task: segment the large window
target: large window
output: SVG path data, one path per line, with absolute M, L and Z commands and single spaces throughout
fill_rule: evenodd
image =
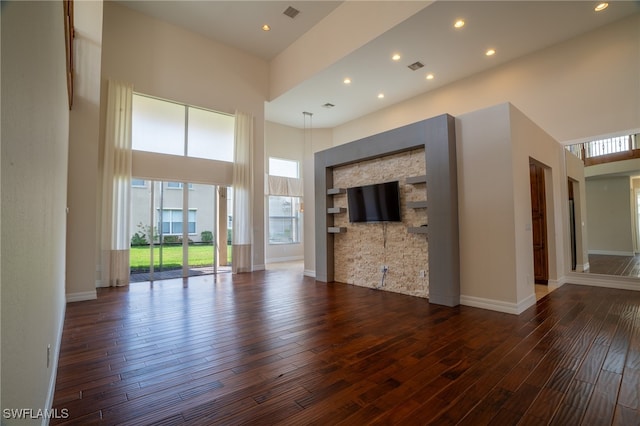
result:
M 268 169 L 270 178 L 268 183 L 269 189 L 268 203 L 269 215 L 269 244 L 291 244 L 300 242 L 300 230 L 301 198 L 293 195 L 300 195 L 299 166 L 298 161 L 269 157 Z
M 269 175 L 274 176 L 278 176 L 290 178 L 299 178 L 299 169 L 297 161 L 282 159 L 273 157 L 269 157 Z
M 133 94 L 132 129 L 132 147 L 134 150 L 233 162 L 235 118 L 232 116 L 137 94 Z
M 300 197 L 276 196 L 269 196 L 269 244 L 288 244 L 300 242 L 299 222 L 300 208 Z

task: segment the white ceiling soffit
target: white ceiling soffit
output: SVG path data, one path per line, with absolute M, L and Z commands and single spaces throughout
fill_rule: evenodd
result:
M 313 126 L 319 128 L 331 128 L 359 117 L 488 69 L 610 23 L 639 11 L 639 2 L 624 1 L 612 2 L 605 12 L 594 13 L 594 1 L 437 1 L 361 48 L 268 103 L 265 112 L 267 120 L 295 127 L 303 127 L 303 111 L 313 112 Z M 453 22 L 461 17 L 467 22 L 462 30 L 453 29 Z M 411 71 L 407 66 L 417 61 L 425 65 L 417 71 Z M 499 52 L 489 59 L 484 53 L 491 46 Z M 390 57 L 395 51 L 402 55 L 401 61 L 393 62 Z M 425 79 L 426 73 L 434 73 L 436 77 L 431 81 Z M 351 78 L 352 83 L 348 86 L 343 83 L 345 77 Z M 378 92 L 384 92 L 384 99 L 377 99 Z M 333 108 L 322 107 L 327 103 L 334 104 Z
M 609 1 L 609 7 L 602 13 L 594 13 L 595 1 L 524 1 L 463 1 L 441 0 L 436 2 L 422 1 L 427 6 L 399 24 L 346 56 L 337 55 L 324 66 L 314 65 L 318 72 L 309 68 L 287 83 L 296 85 L 265 105 L 265 119 L 295 127 L 303 127 L 303 111 L 313 113 L 313 127 L 334 127 L 356 118 L 571 38 L 640 11 L 640 1 Z M 341 5 L 343 1 L 227 1 L 207 0 L 185 1 L 157 0 L 119 0 L 121 4 L 145 14 L 201 34 L 206 37 L 247 52 L 275 64 L 290 46 L 302 49 L 294 43 L 310 33 Z M 358 37 L 371 21 L 367 13 L 367 1 L 357 1 L 364 12 L 352 24 L 353 31 Z M 332 39 L 327 39 L 325 49 L 334 51 L 344 48 Z M 282 13 L 290 6 L 301 11 L 293 20 Z M 462 30 L 454 30 L 453 21 L 463 17 L 467 23 Z M 419 60 L 425 66 L 416 71 L 409 70 L 407 66 Z M 483 54 L 488 47 L 495 47 L 498 53 L 489 59 Z M 389 58 L 394 51 L 403 56 L 398 63 Z M 432 71 L 436 77 L 428 82 L 424 75 Z M 352 79 L 351 85 L 345 86 L 342 82 L 346 76 Z M 271 26 L 271 31 L 265 32 L 260 28 L 266 23 Z M 384 92 L 385 99 L 377 99 L 378 92 Z M 327 103 L 334 104 L 333 108 L 322 107 Z M 281 72 L 275 67 L 273 72 Z

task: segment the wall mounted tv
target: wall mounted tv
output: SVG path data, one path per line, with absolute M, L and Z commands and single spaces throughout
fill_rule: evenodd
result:
M 360 222 L 397 222 L 401 221 L 400 203 L 399 194 L 399 181 L 347 188 L 349 220 L 351 223 Z

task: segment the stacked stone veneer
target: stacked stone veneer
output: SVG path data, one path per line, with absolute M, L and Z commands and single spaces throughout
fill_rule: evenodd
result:
M 417 149 L 333 168 L 333 188 L 345 188 L 399 180 L 401 214 L 402 222 L 373 223 L 349 223 L 348 213 L 334 214 L 334 226 L 347 228 L 347 232 L 334 235 L 334 255 L 335 281 L 427 298 L 429 294 L 428 285 L 428 241 L 425 234 L 411 234 L 407 232 L 407 227 L 415 227 L 428 223 L 426 208 L 415 209 L 406 207 L 407 201 L 425 201 L 427 196 L 425 183 L 413 184 L 406 184 L 406 177 L 425 175 L 425 149 Z M 347 208 L 347 194 L 333 195 L 333 206 Z M 389 268 L 382 286 L 381 268 L 384 264 Z M 425 271 L 424 277 L 420 277 L 420 271 Z

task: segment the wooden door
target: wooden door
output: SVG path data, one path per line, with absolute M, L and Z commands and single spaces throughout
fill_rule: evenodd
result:
M 535 283 L 544 284 L 548 284 L 548 264 L 547 241 L 546 206 L 544 168 L 531 160 L 530 165 L 531 202 L 532 210 L 532 229 L 533 239 L 534 273 Z

